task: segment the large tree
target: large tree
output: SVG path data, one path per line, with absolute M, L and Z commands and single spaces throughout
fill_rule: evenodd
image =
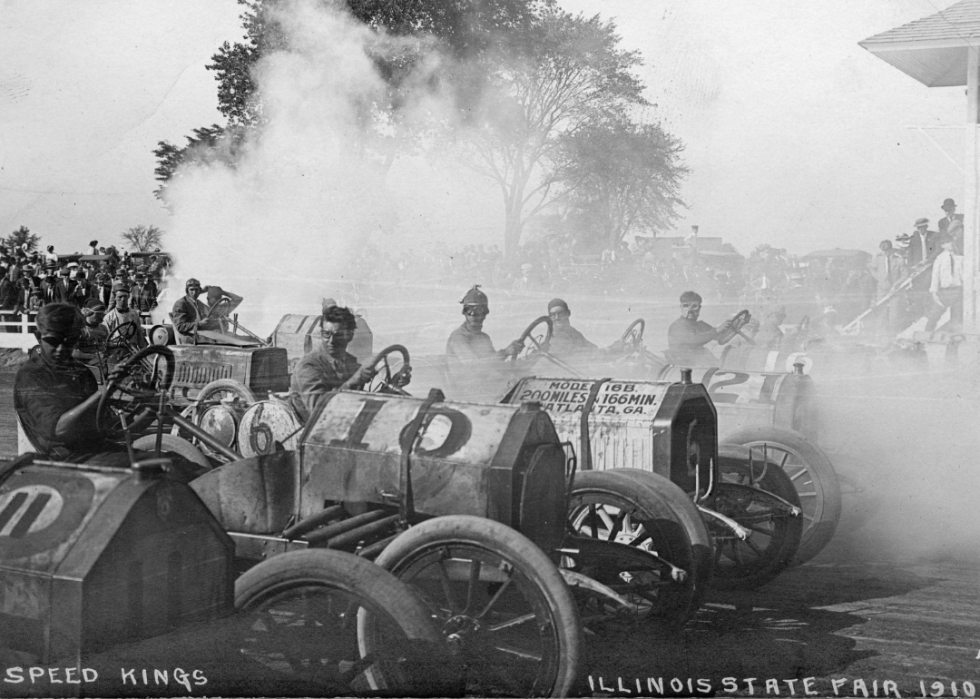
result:
M 640 207 L 645 223 L 655 226 L 672 218 L 681 168 L 676 159 L 680 146 L 665 132 L 630 124 L 628 115 L 645 105 L 643 86 L 632 71 L 641 63 L 638 52 L 621 50 L 615 25 L 598 17 L 575 16 L 559 9 L 553 0 L 346 0 L 346 7 L 357 20 L 378 31 L 379 42 L 367 48 L 388 89 L 360 109 L 365 142 L 359 151 L 388 168 L 399 153 L 420 143 L 442 143 L 426 130 L 443 126 L 408 123 L 401 116 L 413 90 L 430 89 L 451 100 L 458 118 L 453 125 L 467 163 L 496 182 L 505 208 L 504 250 L 513 260 L 526 221 L 548 206 L 572 198 L 578 186 L 595 185 L 596 177 L 585 178 L 586 167 L 572 168 L 572 159 L 583 152 L 578 134 L 620 125 L 626 134 L 649 144 L 657 135 L 671 156 L 664 155 L 662 171 L 644 180 L 646 206 Z M 181 163 L 216 161 L 234 165 L 251 131 L 264 125 L 265 111 L 251 71 L 259 60 L 277 50 L 291 50 L 278 11 L 284 0 L 242 0 L 244 40 L 221 46 L 207 69 L 215 71 L 218 87 L 218 106 L 227 123 L 195 130 L 184 147 L 161 141 L 156 151 L 160 197 Z M 434 50 L 453 59 L 436 62 L 438 69 L 425 73 L 422 81 L 414 71 Z M 624 210 L 618 227 L 634 225 L 642 217 Z M 404 36 L 418 37 L 419 41 L 398 42 Z M 330 0 L 318 0 L 326 6 L 335 6 Z
M 148 226 L 138 225 L 128 229 L 121 234 L 121 238 L 129 244 L 135 251 L 144 252 L 159 249 L 162 241 L 163 231 L 155 226 L 152 225 Z
M 560 174 L 569 157 L 565 146 L 579 133 L 597 123 L 625 118 L 630 109 L 647 104 L 642 95 L 643 86 L 632 71 L 641 62 L 638 53 L 620 49 L 615 25 L 597 17 L 575 16 L 555 8 L 546 8 L 536 23 L 511 33 L 502 39 L 498 51 L 483 58 L 487 83 L 482 102 L 484 108 L 470 133 L 475 144 L 477 169 L 495 181 L 502 195 L 505 213 L 505 254 L 513 258 L 526 221 L 558 198 L 569 196 L 575 188 L 573 179 Z
M 679 196 L 680 183 L 688 171 L 680 162 L 682 147 L 679 141 L 656 124 L 644 124 L 620 116 L 588 124 L 565 139 L 561 161 L 557 163 L 554 174 L 570 193 L 562 208 L 568 216 L 587 224 L 584 233 L 591 247 L 615 247 L 629 232 L 650 231 L 657 232 L 666 228 L 677 217 L 677 208 L 685 205 Z
M 155 194 L 162 199 L 168 182 L 181 164 L 189 161 L 206 162 L 217 160 L 233 165 L 240 153 L 240 146 L 251 128 L 262 126 L 264 109 L 251 72 L 261 58 L 275 51 L 290 49 L 288 38 L 278 19 L 284 0 L 237 0 L 246 8 L 241 17 L 245 34 L 242 41 L 222 44 L 206 69 L 214 71 L 218 87 L 218 109 L 226 119 L 226 124 L 196 129 L 184 147 L 165 141 L 158 142 L 156 175 L 160 184 Z M 453 66 L 465 65 L 490 48 L 497 36 L 532 22 L 542 8 L 551 7 L 555 0 L 345 0 L 345 6 L 354 17 L 371 28 L 395 37 L 414 36 L 433 38 L 436 47 L 457 59 Z M 435 47 L 431 43 L 405 44 L 393 50 L 381 41 L 372 57 L 388 88 L 385 97 L 364 112 L 365 124 L 381 125 L 389 137 L 376 139 L 384 165 L 389 168 L 396 154 L 395 143 L 405 143 L 411 140 L 390 138 L 390 134 L 404 128 L 400 111 L 406 100 L 406 79 L 421 59 Z M 474 85 L 473 80 L 463 79 L 457 73 L 445 75 L 447 82 L 434 77 L 430 87 L 457 92 L 460 99 L 466 101 Z M 326 7 L 336 6 L 331 0 L 319 0 Z M 412 82 L 412 89 L 418 89 L 418 83 Z
M 31 252 L 37 249 L 40 238 L 38 235 L 31 233 L 28 227 L 22 225 L 3 240 L 5 247 L 11 247 L 22 248 L 23 245 L 27 245 L 27 251 Z

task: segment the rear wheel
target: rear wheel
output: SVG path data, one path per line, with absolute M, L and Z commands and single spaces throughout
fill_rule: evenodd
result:
M 567 696 L 576 678 L 580 654 L 579 617 L 571 595 L 554 563 L 531 541 L 515 530 L 495 521 L 471 516 L 462 515 L 433 518 L 409 529 L 393 541 L 375 561 L 407 584 L 420 596 L 461 663 L 463 692 L 478 696 Z M 369 635 L 364 636 L 369 651 L 377 641 Z
M 690 538 L 676 515 L 645 478 L 646 472 L 623 473 L 616 470 L 576 472 L 570 498 L 568 521 L 576 536 L 620 545 L 607 547 L 581 547 L 572 538 L 566 542 L 565 549 L 578 550 L 579 554 L 567 554 L 571 569 L 606 585 L 627 599 L 633 606 L 633 616 L 636 620 L 660 622 L 669 627 L 679 627 L 693 615 L 697 608 L 695 600 L 698 580 Z M 609 611 L 605 599 L 589 598 L 580 607 L 580 614 L 587 626 L 594 616 L 600 621 Z M 681 569 L 685 576 L 677 576 L 672 566 Z
M 773 427 L 756 427 L 741 430 L 727 437 L 725 442 L 751 447 L 755 458 L 762 460 L 764 452 L 769 460 L 775 462 L 788 476 L 796 491 L 803 509 L 804 527 L 801 543 L 793 562 L 799 564 L 808 561 L 819 553 L 833 537 L 841 516 L 842 504 L 841 488 L 832 463 L 822 450 L 812 444 L 797 432 Z
M 715 536 L 715 566 L 712 586 L 718 589 L 754 589 L 772 580 L 789 565 L 799 546 L 803 529 L 803 517 L 789 512 L 790 506 L 799 508 L 800 503 L 791 480 L 771 460 L 766 466 L 760 459 L 749 463 L 747 455 L 726 454 L 724 444 L 719 451 L 719 482 L 715 485 L 712 506 L 719 513 L 734 520 L 749 533 L 746 539 L 740 540 L 731 529 L 719 523 L 712 523 L 711 528 Z M 777 495 L 784 503 L 770 496 Z
M 274 692 L 308 696 L 346 696 L 384 691 L 409 697 L 432 691 L 432 682 L 444 644 L 427 611 L 407 586 L 369 561 L 343 552 L 319 549 L 280 554 L 251 568 L 235 582 L 235 603 L 242 617 L 241 653 L 271 675 Z M 378 637 L 385 640 L 364 653 L 358 642 L 358 617 L 367 618 Z M 291 683 L 283 688 L 283 679 Z

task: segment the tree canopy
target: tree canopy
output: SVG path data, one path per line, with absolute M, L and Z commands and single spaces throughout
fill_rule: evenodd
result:
M 570 194 L 563 207 L 566 214 L 586 224 L 587 230 L 591 231 L 594 243 L 606 247 L 615 247 L 629 232 L 637 229 L 658 231 L 667 228 L 676 217 L 676 207 L 684 205 L 679 196 L 679 184 L 688 171 L 680 162 L 681 143 L 655 124 L 639 124 L 621 117 L 616 118 L 590 123 L 564 139 L 563 161 L 557 164 L 556 176 Z
M 152 225 L 148 226 L 138 225 L 128 229 L 121 234 L 121 238 L 129 244 L 135 251 L 144 252 L 159 249 L 162 242 L 163 231 L 155 226 Z
M 576 179 L 565 175 L 576 152 L 568 150 L 579 134 L 607 121 L 625 122 L 630 109 L 648 104 L 642 96 L 643 87 L 632 71 L 641 62 L 638 53 L 620 49 L 614 23 L 550 8 L 542 12 L 539 21 L 521 31 L 515 31 L 501 44 L 501 51 L 487 62 L 488 85 L 482 115 L 472 132 L 476 146 L 475 168 L 498 183 L 505 207 L 505 254 L 513 255 L 525 223 L 546 206 L 576 191 Z
M 495 181 L 504 205 L 504 252 L 513 260 L 525 223 L 548 206 L 560 205 L 567 211 L 600 205 L 602 213 L 590 234 L 609 240 L 625 235 L 631 227 L 662 228 L 676 216 L 679 184 L 686 172 L 680 161 L 681 143 L 657 126 L 636 121 L 630 116 L 646 105 L 644 86 L 633 71 L 641 64 L 638 52 L 623 50 L 614 22 L 563 12 L 553 0 L 344 0 L 352 17 L 378 32 L 379 44 L 366 48 L 387 89 L 363 111 L 364 126 L 377 132 L 363 153 L 389 167 L 398 154 L 425 141 L 443 143 L 445 138 L 432 139 L 416 124 L 403 123 L 401 110 L 412 91 L 430 89 L 449 99 L 458 118 L 438 125 L 458 148 L 466 164 Z M 279 13 L 286 0 L 241 0 L 244 39 L 221 45 L 208 66 L 218 82 L 218 107 L 227 123 L 195 129 L 183 147 L 162 140 L 155 149 L 159 197 L 182 163 L 219 161 L 234 166 L 251 131 L 263 126 L 266 115 L 251 70 L 261 58 L 279 50 L 291 50 Z M 412 72 L 434 51 L 445 59 L 421 80 Z M 417 42 L 397 43 L 398 37 L 415 37 Z M 614 163 L 613 152 L 626 156 L 623 163 Z M 605 154 L 590 138 L 606 143 Z M 319 0 L 325 8 L 335 6 L 330 0 Z
M 22 248 L 25 244 L 27 245 L 26 252 L 32 252 L 37 249 L 40 238 L 38 235 L 31 233 L 28 227 L 22 225 L 4 239 L 4 245 L 9 248 L 11 247 Z

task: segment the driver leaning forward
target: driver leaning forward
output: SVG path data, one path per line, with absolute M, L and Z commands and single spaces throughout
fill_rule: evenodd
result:
M 104 466 L 129 466 L 129 457 L 126 448 L 110 441 L 96 423 L 96 413 L 101 393 L 92 372 L 72 355 L 83 335 L 83 319 L 77 308 L 70 303 L 52 303 L 42 306 L 37 315 L 35 335 L 39 344 L 30 351 L 28 360 L 18 370 L 14 384 L 14 406 L 19 421 L 33 448 L 42 456 L 59 460 L 79 463 L 92 461 Z M 182 459 L 172 457 L 172 475 L 186 481 L 199 474 L 200 468 Z M 154 416 L 149 410 L 135 420 L 134 430 L 147 426 Z M 118 366 L 109 372 L 107 379 L 111 381 L 121 378 L 125 370 Z M 144 455 L 137 452 L 137 459 Z
M 356 319 L 348 307 L 330 306 L 323 311 L 321 327 L 321 342 L 317 347 L 300 359 L 291 376 L 289 402 L 303 424 L 307 421 L 319 402 L 327 393 L 342 389 L 359 390 L 372 380 L 377 372 L 373 367 L 362 367 L 356 358 L 345 350 L 355 335 Z M 394 382 L 398 388 L 408 384 L 410 372 L 404 371 L 395 377 Z
M 707 323 L 698 319 L 702 305 L 702 297 L 694 291 L 685 291 L 680 297 L 681 317 L 674 321 L 668 329 L 669 361 L 674 365 L 705 367 L 718 366 L 718 359 L 704 346 L 712 341 L 727 342 L 726 336 L 732 328 L 731 320 L 727 320 L 717 327 L 713 327 Z

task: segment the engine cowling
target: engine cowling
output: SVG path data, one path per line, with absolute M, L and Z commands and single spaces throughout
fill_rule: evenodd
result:
M 566 505 L 565 453 L 550 417 L 536 405 L 481 405 L 452 402 L 428 403 L 419 398 L 344 391 L 331 394 L 314 413 L 300 440 L 299 519 L 319 512 L 327 500 L 395 505 L 404 498 L 401 475 L 405 450 L 411 450 L 408 457 L 415 513 L 426 516 L 464 514 L 490 518 L 519 530 L 550 554 L 562 543 Z M 418 435 L 411 434 L 410 426 L 421 409 L 426 411 Z
M 178 626 L 226 615 L 233 609 L 233 543 L 202 502 L 188 486 L 152 472 L 138 473 L 131 469 L 55 463 L 30 463 L 30 457 L 23 457 L 23 465 L 15 465 L 0 476 L 0 623 L 4 645 L 34 655 L 42 664 L 99 651 L 121 641 L 132 641 L 165 633 Z

